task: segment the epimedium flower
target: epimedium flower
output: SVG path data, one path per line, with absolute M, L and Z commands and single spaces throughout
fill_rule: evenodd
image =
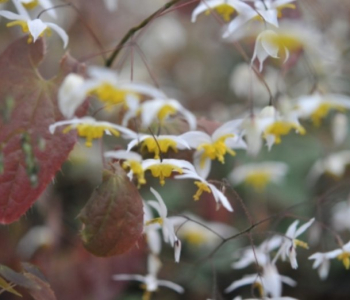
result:
M 166 99 L 155 99 L 146 101 L 140 106 L 141 114 L 142 125 L 145 129 L 150 126 L 152 122 L 156 120 L 161 123 L 165 121 L 168 117 L 173 116 L 179 113 L 184 117 L 187 122 L 189 126 L 190 130 L 194 130 L 196 127 L 196 119 L 194 115 L 189 111 L 182 106 L 177 100 L 171 99 Z
M 119 125 L 104 121 L 97 121 L 91 117 L 84 117 L 79 119 L 77 118 L 70 120 L 60 121 L 53 124 L 49 126 L 49 131 L 53 134 L 58 126 L 66 126 L 62 131 L 63 133 L 67 133 L 72 130 L 77 130 L 78 136 L 82 137 L 86 139 L 85 145 L 88 147 L 92 147 L 92 141 L 95 139 L 99 139 L 103 137 L 104 133 L 118 137 L 122 133 L 126 137 L 130 136 L 134 134 L 134 132 L 127 128 L 123 127 Z
M 190 170 L 184 170 L 184 174 L 178 175 L 174 177 L 177 179 L 195 179 L 194 183 L 198 188 L 198 189 L 194 196 L 193 195 L 194 200 L 199 200 L 203 192 L 209 193 L 213 193 L 212 194 L 219 208 L 220 205 L 224 206 L 227 210 L 232 212 L 234 210 L 233 209 L 230 203 L 227 198 L 215 185 L 210 183 L 204 179 L 195 172 Z
M 296 99 L 295 104 L 295 110 L 298 116 L 299 117 L 305 119 L 311 119 L 311 120 L 315 126 L 319 126 L 324 118 L 332 111 L 344 112 L 350 109 L 350 97 L 340 94 L 321 94 L 317 92 L 309 95 L 302 96 Z
M 208 176 L 211 168 L 211 161 L 216 159 L 223 163 L 225 162 L 224 157 L 227 153 L 233 156 L 236 154 L 232 149 L 245 149 L 246 145 L 239 133 L 239 127 L 241 123 L 241 120 L 232 120 L 224 124 L 215 130 L 211 136 L 205 132 L 197 131 L 190 131 L 180 136 L 189 144 L 191 148 L 196 149 L 194 156 L 194 164 L 198 174 L 205 179 Z
M 311 168 L 307 177 L 308 183 L 314 183 L 321 175 L 325 173 L 331 175 L 336 178 L 341 178 L 344 174 L 348 165 L 350 164 L 350 151 L 346 150 L 335 153 L 333 153 L 322 159 L 320 159 L 315 162 Z
M 157 256 L 151 254 L 148 258 L 148 272 L 147 276 L 135 274 L 119 274 L 112 276 L 113 280 L 134 280 L 143 283 L 142 287 L 145 291 L 143 296 L 143 300 L 150 300 L 151 294 L 157 291 L 159 286 L 163 286 L 171 289 L 181 294 L 185 290 L 179 285 L 170 281 L 164 280 L 159 280 L 157 277 L 159 271 L 161 267 L 161 263 Z
M 125 170 L 129 170 L 128 174 L 126 175 L 128 176 L 131 181 L 134 175 L 135 176 L 136 176 L 138 184 L 138 188 L 139 187 L 147 182 L 146 181 L 144 175 L 144 170 L 142 167 L 142 156 L 136 152 L 132 152 L 123 150 L 119 150 L 115 151 L 108 151 L 104 153 L 104 156 L 108 158 L 112 158 L 116 159 L 123 160 L 122 166 Z
M 161 251 L 162 244 L 161 243 L 161 237 L 158 230 L 160 227 L 159 223 L 150 224 L 146 226 L 150 221 L 154 219 L 152 211 L 149 207 L 146 201 L 143 201 L 144 215 L 144 233 L 146 236 L 146 240 L 149 248 L 152 254 L 154 254 L 158 255 Z
M 299 225 L 299 220 L 294 221 L 288 228 L 283 238 L 284 238 L 280 248 L 275 256 L 274 260 L 275 262 L 280 255 L 284 262 L 288 256 L 290 262 L 293 269 L 297 269 L 298 265 L 296 258 L 296 247 L 299 246 L 303 248 L 308 249 L 308 244 L 296 238 L 307 230 L 311 226 L 315 219 L 312 218 L 297 229 L 298 223 Z
M 279 274 L 277 269 L 275 265 L 271 263 L 267 263 L 269 264 L 263 266 L 263 270 L 261 275 L 259 274 L 246 275 L 242 279 L 235 281 L 229 286 L 225 290 L 226 293 L 229 293 L 242 286 L 250 284 L 253 284 L 253 286 L 257 287 L 261 297 L 264 299 L 267 297 L 281 297 L 282 291 L 282 282 L 291 286 L 295 286 L 296 282 L 292 279 L 286 276 L 283 276 Z
M 280 27 L 279 26 L 278 18 L 282 17 L 282 10 L 286 8 L 294 9 L 295 5 L 292 3 L 296 0 L 263 0 L 265 1 L 256 0 L 254 3 L 254 9 L 248 10 L 244 13 L 240 14 L 229 23 L 223 35 L 224 38 L 226 38 L 235 32 L 246 23 L 251 20 L 257 20 L 265 22 L 270 24 L 276 27 Z
M 57 13 L 55 9 L 54 8 L 53 10 L 54 6 L 51 0 L 13 0 L 14 5 L 21 5 L 26 9 L 29 10 L 33 9 L 40 5 L 43 9 L 44 8 L 51 17 L 57 18 Z M 8 2 L 8 0 L 1 0 L 0 3 L 4 3 Z
M 294 131 L 302 135 L 306 133 L 305 129 L 300 124 L 295 113 L 291 112 L 290 114 L 282 114 L 272 106 L 265 106 L 257 115 L 249 116 L 242 122 L 241 127 L 242 133 L 245 137 L 247 142 L 247 149 L 248 153 L 255 156 L 260 151 L 262 144 L 262 136 L 265 140 L 270 151 L 273 144 L 280 144 L 282 140 L 281 137 L 289 134 L 292 129 Z
M 152 207 L 156 210 L 159 216 L 158 218 L 155 218 L 148 221 L 144 224 L 147 226 L 155 224 L 159 224 L 162 229 L 163 238 L 165 242 L 170 244 L 174 248 L 175 262 L 179 262 L 180 258 L 181 248 L 181 242 L 176 235 L 173 221 L 167 217 L 168 213 L 167 208 L 161 196 L 156 190 L 151 187 L 150 189 L 153 194 L 158 201 L 147 201 L 147 204 Z
M 148 170 L 151 171 L 152 176 L 155 177 L 159 177 L 160 182 L 161 186 L 165 184 L 165 178 L 169 177 L 175 172 L 182 174 L 185 170 L 187 170 L 195 172 L 194 166 L 190 163 L 188 161 L 175 159 L 164 159 L 160 160 L 152 159 L 147 159 L 142 162 L 142 167 L 145 172 Z
M 278 32 L 271 30 L 264 30 L 257 36 L 253 55 L 251 60 L 252 64 L 257 57 L 260 64 L 259 69 L 260 73 L 262 71 L 264 62 L 269 56 L 273 58 L 277 58 L 284 57 L 284 61 L 285 63 L 288 59 L 291 51 L 296 51 L 302 49 L 303 45 L 301 40 L 300 40 L 299 36 L 291 34 L 288 32 Z
M 237 252 L 237 256 L 239 259 L 230 266 L 235 269 L 241 269 L 246 267 L 253 263 L 255 263 L 261 266 L 267 265 L 270 261 L 270 252 L 274 250 L 280 246 L 282 242 L 282 237 L 278 236 L 274 236 L 266 240 L 257 247 L 250 246 L 243 249 Z
M 64 48 L 67 46 L 69 38 L 67 34 L 62 28 L 55 24 L 50 22 L 45 22 L 40 19 L 36 19 L 32 20 L 29 15 L 25 8 L 18 2 L 14 0 L 14 4 L 18 12 L 18 14 L 8 11 L 4 10 L 0 10 L 0 15 L 12 21 L 6 24 L 7 27 L 20 26 L 23 32 L 29 34 L 28 43 L 34 42 L 40 37 L 44 36 L 44 34 L 51 35 L 51 29 L 57 33 L 60 37 L 62 39 Z
M 225 22 L 229 22 L 232 17 L 237 10 L 237 14 L 253 11 L 253 9 L 247 4 L 241 1 L 235 0 L 208 0 L 204 1 L 200 1 L 199 5 L 196 7 L 192 13 L 191 21 L 194 22 L 196 21 L 198 15 L 204 12 L 208 15 L 213 10 L 220 15 L 221 15 Z
M 230 173 L 229 178 L 235 186 L 242 183 L 251 186 L 257 191 L 261 191 L 270 183 L 279 184 L 284 178 L 289 169 L 288 165 L 282 162 L 265 161 L 260 163 L 252 163 L 239 166 L 234 168 L 234 170 Z
M 170 150 L 175 151 L 173 152 L 178 152 L 178 149 L 182 150 L 185 149 L 190 149 L 190 147 L 186 141 L 180 136 L 170 135 L 160 135 L 156 136 L 144 134 L 138 134 L 133 140 L 128 143 L 127 150 L 129 151 L 136 146 L 141 146 L 141 151 L 147 150 L 150 153 L 154 153 L 154 159 L 160 159 L 162 153 L 166 153 Z
M 341 261 L 346 269 L 349 270 L 350 266 L 350 241 L 338 249 L 336 249 L 332 251 L 321 253 L 319 252 L 314 254 L 309 257 L 309 259 L 313 259 L 315 260 L 313 266 L 313 268 L 318 268 L 319 275 L 321 279 L 325 279 L 328 275 L 330 267 L 330 263 L 329 260 L 335 258 Z

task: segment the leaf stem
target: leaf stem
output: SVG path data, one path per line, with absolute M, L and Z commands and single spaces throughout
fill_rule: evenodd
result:
M 167 3 L 155 12 L 145 19 L 138 25 L 130 29 L 124 36 L 114 50 L 110 57 L 106 60 L 105 65 L 107 67 L 111 67 L 114 61 L 117 57 L 125 44 L 135 33 L 144 27 L 151 21 L 160 14 L 177 3 L 182 0 L 173 0 Z

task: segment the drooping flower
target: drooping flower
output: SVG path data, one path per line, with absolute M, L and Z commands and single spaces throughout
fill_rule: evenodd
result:
M 152 176 L 155 177 L 159 177 L 160 182 L 161 186 L 165 184 L 165 178 L 169 177 L 175 172 L 182 174 L 185 169 L 188 170 L 195 172 L 194 166 L 190 163 L 188 161 L 175 159 L 165 159 L 161 160 L 151 159 L 147 159 L 142 162 L 142 167 L 145 172 L 148 170 L 151 171 Z
M 284 237 L 284 240 L 274 259 L 275 262 L 280 255 L 284 262 L 287 256 L 290 262 L 293 269 L 297 269 L 298 265 L 296 258 L 296 247 L 299 246 L 308 249 L 308 244 L 296 238 L 307 230 L 311 226 L 315 219 L 312 218 L 297 229 L 298 223 L 299 225 L 299 220 L 294 221 L 288 228 L 286 233 Z
M 336 258 L 341 261 L 346 269 L 349 270 L 350 266 L 350 242 L 348 242 L 340 248 L 335 250 L 323 253 L 318 252 L 310 256 L 309 259 L 313 259 L 315 260 L 313 266 L 313 268 L 318 268 L 318 271 L 321 279 L 325 279 L 328 275 L 330 267 L 330 263 L 329 260 L 332 259 Z
M 223 35 L 224 38 L 226 38 L 232 34 L 238 29 L 249 21 L 252 20 L 256 20 L 263 21 L 277 27 L 279 26 L 278 18 L 282 17 L 282 10 L 286 8 L 290 8 L 294 9 L 295 5 L 291 3 L 296 0 L 263 0 L 265 1 L 255 0 L 254 5 L 255 9 L 248 10 L 244 13 L 240 14 L 229 23 L 226 30 Z
M 30 17 L 28 13 L 22 5 L 18 2 L 14 0 L 14 4 L 18 12 L 18 14 L 8 11 L 4 10 L 0 10 L 0 15 L 12 21 L 12 22 L 7 23 L 6 27 L 20 26 L 23 32 L 29 34 L 28 43 L 33 43 L 40 37 L 44 36 L 44 34 L 51 35 L 51 29 L 55 31 L 60 37 L 62 39 L 64 48 L 67 46 L 69 38 L 67 34 L 62 28 L 55 24 L 50 22 L 45 22 L 38 18 L 33 20 Z
M 200 1 L 199 5 L 193 10 L 191 21 L 194 22 L 196 21 L 198 15 L 204 12 L 208 15 L 213 9 L 218 14 L 222 16 L 223 20 L 227 22 L 231 19 L 235 12 L 240 13 L 246 13 L 254 10 L 247 4 L 241 1 L 235 0 L 207 0 L 205 1 Z
M 227 210 L 232 212 L 234 210 L 233 209 L 230 203 L 227 198 L 215 185 L 210 183 L 204 179 L 195 172 L 188 170 L 184 170 L 184 174 L 175 176 L 176 179 L 192 179 L 197 180 L 193 182 L 198 188 L 198 189 L 195 195 L 193 196 L 194 200 L 199 200 L 202 193 L 204 192 L 208 193 L 212 193 L 217 205 L 223 205 Z
M 155 209 L 159 215 L 159 217 L 149 220 L 145 225 L 147 226 L 155 224 L 159 224 L 162 228 L 163 238 L 165 242 L 170 244 L 175 249 L 174 253 L 176 262 L 179 262 L 181 249 L 181 242 L 178 238 L 175 232 L 174 225 L 173 221 L 167 216 L 168 214 L 167 208 L 161 196 L 156 190 L 151 187 L 150 189 L 153 194 L 158 201 L 147 201 L 147 204 Z
M 260 113 L 255 116 L 248 116 L 242 123 L 241 128 L 246 139 L 247 143 L 247 151 L 252 155 L 257 155 L 261 148 L 262 144 L 261 138 L 263 137 L 266 141 L 269 150 L 271 150 L 272 145 L 281 143 L 281 137 L 289 134 L 291 130 L 295 130 L 298 133 L 303 135 L 306 131 L 300 124 L 295 114 L 291 113 L 287 115 L 283 115 L 272 106 L 267 106 L 260 111 Z
M 133 136 L 135 133 L 129 129 L 116 124 L 104 121 L 97 121 L 91 117 L 85 117 L 80 119 L 76 118 L 71 120 L 60 121 L 50 125 L 49 130 L 53 135 L 57 127 L 68 125 L 63 129 L 62 133 L 67 133 L 72 130 L 77 130 L 78 136 L 86 138 L 86 142 L 85 145 L 91 148 L 93 139 L 99 139 L 103 137 L 104 133 L 118 137 L 122 133 L 126 137 Z
M 289 277 L 280 275 L 275 265 L 271 263 L 264 266 L 263 265 L 263 270 L 262 275 L 257 274 L 249 275 L 244 276 L 242 279 L 233 282 L 230 286 L 225 289 L 226 294 L 227 293 L 231 292 L 240 287 L 245 285 L 252 284 L 258 288 L 261 297 L 264 299 L 269 296 L 272 297 L 281 297 L 282 291 L 282 282 L 291 286 L 295 286 L 296 282 Z
M 338 94 L 326 94 L 322 95 L 319 93 L 313 93 L 315 94 L 300 97 L 296 99 L 295 110 L 298 116 L 299 117 L 305 119 L 311 119 L 311 120 L 315 126 L 319 126 L 324 118 L 328 115 L 331 110 L 335 111 L 344 112 L 350 109 L 350 97 L 344 95 Z
M 141 146 L 141 151 L 146 150 L 150 153 L 154 153 L 154 159 L 160 159 L 161 153 L 166 153 L 170 150 L 175 151 L 173 152 L 178 152 L 178 149 L 189 149 L 190 147 L 186 141 L 180 136 L 168 135 L 160 135 L 156 136 L 144 134 L 140 134 L 128 143 L 127 150 L 129 151 L 137 145 Z
M 252 245 L 237 252 L 239 259 L 232 264 L 232 268 L 237 269 L 241 269 L 246 267 L 253 263 L 255 263 L 261 266 L 267 265 L 270 261 L 270 252 L 277 248 L 281 245 L 283 239 L 279 236 L 275 236 L 266 240 L 262 244 L 257 247 L 252 248 Z
M 206 133 L 199 131 L 190 131 L 180 136 L 190 145 L 191 148 L 196 149 L 194 156 L 194 164 L 198 174 L 205 179 L 208 175 L 211 168 L 211 161 L 216 159 L 223 163 L 225 154 L 228 153 L 234 156 L 235 152 L 231 149 L 245 149 L 246 145 L 239 133 L 239 127 L 241 123 L 241 120 L 233 120 L 224 124 L 215 130 L 211 136 Z
M 190 130 L 194 130 L 196 127 L 196 119 L 194 115 L 189 111 L 182 106 L 177 100 L 171 99 L 153 99 L 155 100 L 150 100 L 143 103 L 140 108 L 141 112 L 142 127 L 146 128 L 151 125 L 152 122 L 156 120 L 161 123 L 165 121 L 169 116 L 172 116 L 178 113 L 183 115 L 189 126 Z
M 116 151 L 109 151 L 104 153 L 104 156 L 108 158 L 113 158 L 122 160 L 126 160 L 121 164 L 123 168 L 129 171 L 127 175 L 128 176 L 131 181 L 133 177 L 133 176 L 137 176 L 138 186 L 140 186 L 146 183 L 146 181 L 144 177 L 144 170 L 142 167 L 142 156 L 135 152 L 133 152 L 122 150 L 118 150 Z
M 149 248 L 152 254 L 156 254 L 157 255 L 160 253 L 162 245 L 161 242 L 161 238 L 160 234 L 158 230 L 160 227 L 161 229 L 160 224 L 156 223 L 150 224 L 146 226 L 146 224 L 150 223 L 150 221 L 154 219 L 153 214 L 147 203 L 148 202 L 143 201 L 144 215 L 144 233 L 146 236 L 146 240 Z
M 347 167 L 350 163 L 350 151 L 344 150 L 346 151 L 342 151 L 328 155 L 327 157 L 323 159 L 317 160 L 311 168 L 307 177 L 308 183 L 314 183 L 321 175 L 325 173 L 331 175 L 336 178 L 339 178 L 343 176 L 345 172 Z
M 172 289 L 180 294 L 184 292 L 184 289 L 179 285 L 170 281 L 164 280 L 159 280 L 157 277 L 159 271 L 161 267 L 161 263 L 159 259 L 154 255 L 149 255 L 148 260 L 148 272 L 147 276 L 135 274 L 119 274 L 112 276 L 113 280 L 133 280 L 138 281 L 143 283 L 142 287 L 143 287 L 145 291 L 143 296 L 143 300 L 150 300 L 152 293 L 157 291 L 159 286 L 163 286 Z
M 270 162 L 266 161 L 261 163 L 254 163 L 242 165 L 234 168 L 234 169 L 229 176 L 230 180 L 236 185 L 244 183 L 253 187 L 256 191 L 261 191 L 270 183 L 274 183 L 279 184 L 284 178 L 288 170 L 288 165 L 284 163 L 280 162 Z

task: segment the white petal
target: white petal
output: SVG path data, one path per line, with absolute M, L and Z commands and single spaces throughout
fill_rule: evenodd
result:
M 150 188 L 151 191 L 158 201 L 160 206 L 160 210 L 159 212 L 162 218 L 166 217 L 167 215 L 167 208 L 161 196 L 156 190 L 151 187 Z
M 123 281 L 128 280 L 134 280 L 142 282 L 144 282 L 145 277 L 141 275 L 133 274 L 116 274 L 118 275 L 113 275 L 112 278 L 114 280 L 119 280 Z
M 25 17 L 21 15 L 13 13 L 14 12 L 3 10 L 0 11 L 0 16 L 2 16 L 10 20 L 21 20 L 26 21 L 29 20 Z
M 256 274 L 252 274 L 254 275 L 248 275 L 239 280 L 235 281 L 229 286 L 225 289 L 225 293 L 228 293 L 240 287 L 245 285 L 252 284 L 257 281 L 258 281 L 258 275 Z
M 28 20 L 27 22 L 30 34 L 33 36 L 33 42 L 35 42 L 44 31 L 47 27 L 47 25 L 39 19 L 34 19 L 36 20 Z
M 164 286 L 174 290 L 175 291 L 179 293 L 184 293 L 184 288 L 177 284 L 170 281 L 162 280 L 158 280 L 159 287 L 160 286 Z
M 47 22 L 46 25 L 55 31 L 61 38 L 63 42 L 63 47 L 65 48 L 67 47 L 69 38 L 66 32 L 62 28 L 57 25 L 53 23 Z
M 295 237 L 298 237 L 300 235 L 310 227 L 315 220 L 315 218 L 313 218 L 306 223 L 299 227 L 295 233 Z
M 142 156 L 139 154 L 135 152 L 131 152 L 123 150 L 119 150 L 115 151 L 109 151 L 104 153 L 104 156 L 107 158 L 113 158 L 120 159 L 131 160 L 139 162 L 143 161 L 142 160 Z
M 199 131 L 189 131 L 179 136 L 183 139 L 188 143 L 190 147 L 196 149 L 199 145 L 207 143 L 212 143 L 212 141 L 211 137 L 207 134 L 203 132 Z

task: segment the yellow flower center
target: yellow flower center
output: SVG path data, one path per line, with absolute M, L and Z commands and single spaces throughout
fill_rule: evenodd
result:
M 278 18 L 281 18 L 282 16 L 282 10 L 286 8 L 293 9 L 297 8 L 296 7 L 295 4 L 287 3 L 288 4 L 279 5 L 281 6 L 277 7 L 277 14 Z
M 224 21 L 229 22 L 231 18 L 232 15 L 234 14 L 235 10 L 233 7 L 229 5 L 224 3 L 224 4 L 219 5 L 214 8 L 215 11 L 220 15 L 221 15 Z M 206 15 L 208 15 L 212 12 L 211 11 L 209 8 L 206 12 Z
M 156 159 L 160 159 L 160 155 L 159 157 L 160 152 L 165 153 L 167 153 L 169 149 L 171 149 L 175 152 L 177 152 L 177 148 L 176 147 L 177 145 L 175 141 L 167 138 L 163 139 L 155 140 L 155 138 L 151 137 L 144 139 L 141 150 L 144 150 L 146 147 L 148 152 L 153 153 L 154 153 L 154 158 Z
M 347 270 L 349 269 L 350 265 L 350 253 L 348 252 L 343 252 L 343 253 L 337 256 L 337 259 L 343 262 L 343 264 Z
M 112 85 L 108 83 L 104 83 L 99 86 L 95 88 L 90 91 L 90 94 L 96 96 L 99 100 L 107 105 L 105 109 L 110 110 L 113 105 L 124 104 L 125 104 L 126 97 L 131 93 L 129 91 L 116 88 Z
M 295 124 L 293 123 L 281 121 L 277 121 L 267 127 L 264 132 L 265 139 L 267 135 L 274 135 L 275 137 L 275 143 L 277 144 L 281 143 L 281 136 L 286 135 L 293 129 L 297 131 L 302 135 L 306 133 L 305 129 L 300 125 Z
M 244 181 L 247 184 L 253 187 L 255 190 L 262 191 L 270 181 L 271 179 L 271 175 L 269 172 L 265 171 L 255 171 L 255 172 L 248 175 L 246 177 Z
M 67 126 L 63 131 L 63 133 L 66 133 L 74 129 L 76 129 L 79 136 L 82 137 L 86 138 L 86 143 L 84 144 L 88 147 L 92 147 L 92 141 L 99 138 L 103 137 L 104 131 L 107 130 L 112 134 L 117 137 L 120 135 L 119 131 L 118 131 L 110 126 L 102 125 L 83 124 L 79 124 L 74 126 L 72 125 Z
M 146 181 L 144 177 L 144 171 L 140 162 L 133 160 L 126 160 L 128 161 L 124 161 L 122 165 L 123 168 L 126 169 L 130 168 L 134 175 L 137 176 L 138 184 L 138 188 L 142 185 L 146 183 Z
M 193 195 L 194 200 L 198 201 L 203 192 L 211 193 L 211 189 L 209 188 L 207 184 L 200 181 L 195 181 L 194 183 L 198 188 L 198 189 L 194 196 Z
M 172 164 L 160 163 L 161 164 L 156 164 L 149 167 L 144 171 L 149 170 L 150 170 L 152 174 L 153 177 L 159 177 L 160 183 L 163 186 L 165 183 L 165 179 L 166 177 L 170 177 L 174 171 L 179 173 L 181 174 L 183 173 L 182 169 Z
M 27 42 L 29 44 L 33 42 L 33 38 L 31 34 L 30 33 L 29 28 L 27 22 L 28 21 L 21 20 L 18 20 L 10 22 L 5 26 L 10 27 L 17 26 L 17 25 L 21 27 L 23 33 L 29 33 L 29 36 Z M 47 36 L 51 36 L 51 30 L 48 26 L 40 35 L 40 37 L 43 37 L 46 32 Z
M 264 289 L 261 283 L 256 281 L 253 285 L 253 288 L 257 288 L 258 290 L 258 294 L 259 292 L 260 297 L 264 297 Z
M 30 10 L 31 9 L 36 8 L 34 7 L 38 6 L 39 2 L 38 0 L 31 0 L 33 1 L 25 2 L 21 1 L 21 3 L 25 8 Z
M 295 35 L 283 33 L 273 33 L 269 34 L 265 34 L 264 39 L 269 43 L 274 45 L 280 49 L 284 47 L 285 47 L 290 51 L 297 51 L 301 49 L 302 47 L 302 43 L 300 39 Z
M 158 112 L 157 116 L 158 118 L 161 122 L 163 121 L 169 116 L 176 114 L 177 111 L 173 106 L 169 105 L 164 105 Z
M 158 218 L 154 218 L 150 220 L 145 223 L 146 226 L 153 224 L 158 224 L 162 226 L 164 222 L 163 219 L 164 218 L 159 217 Z
M 235 136 L 232 134 L 228 134 L 219 138 L 218 140 L 211 144 L 209 143 L 204 143 L 198 146 L 197 150 L 203 150 L 203 152 L 200 159 L 200 167 L 204 169 L 205 162 L 208 158 L 212 160 L 217 159 L 222 163 L 224 163 L 224 156 L 227 152 L 228 153 L 233 156 L 235 156 L 236 152 L 232 150 L 227 147 L 225 143 L 226 139 L 230 138 Z
M 151 293 L 151 291 L 147 291 L 147 286 L 145 284 L 141 284 L 141 288 L 145 290 L 142 297 L 142 300 L 151 300 L 152 291 Z
M 326 103 L 323 103 L 312 113 L 311 118 L 312 121 L 315 126 L 320 126 L 321 122 L 321 120 L 327 116 L 331 109 L 332 110 L 333 109 L 341 112 L 345 112 L 346 110 L 346 108 L 338 104 L 328 103 L 330 102 Z
M 188 242 L 196 246 L 200 246 L 202 244 L 206 242 L 206 237 L 200 232 L 193 230 L 189 231 L 186 231 L 186 232 L 183 236 Z
M 0 0 L 0 3 L 4 3 L 8 2 L 8 0 Z
M 300 247 L 304 248 L 305 249 L 309 249 L 309 247 L 307 243 L 297 239 L 294 239 L 293 242 L 295 247 L 299 246 Z

